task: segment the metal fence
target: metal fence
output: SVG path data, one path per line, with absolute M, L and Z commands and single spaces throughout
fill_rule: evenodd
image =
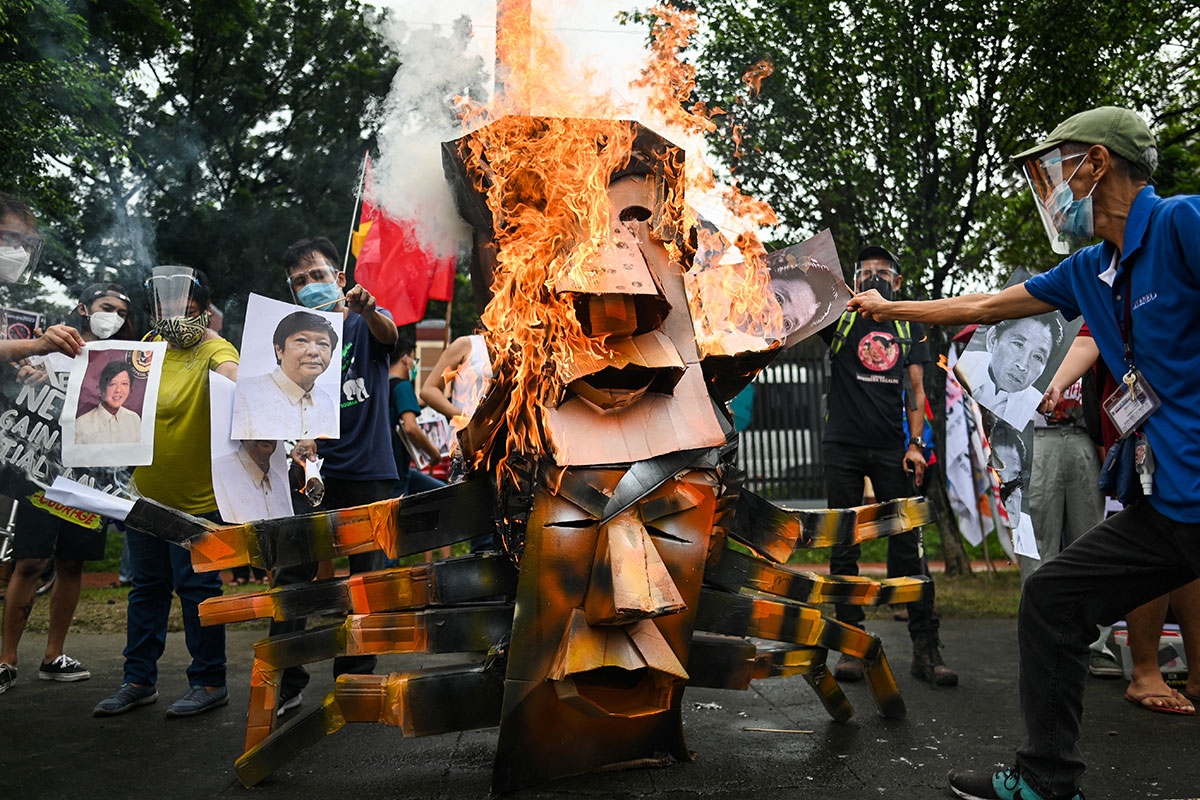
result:
M 746 475 L 745 487 L 769 499 L 824 499 L 825 493 L 821 447 L 823 419 L 823 396 L 826 392 L 825 343 L 815 336 L 781 353 L 756 379 L 750 425 L 741 434 L 739 462 Z

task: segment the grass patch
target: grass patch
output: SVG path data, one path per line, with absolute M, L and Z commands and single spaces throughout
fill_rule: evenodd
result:
M 94 634 L 125 633 L 129 588 L 84 588 L 69 632 Z M 37 597 L 26 628 L 26 635 L 43 635 L 48 632 L 49 616 L 49 596 Z M 167 630 L 174 632 L 183 631 L 182 612 L 178 597 L 174 597 Z M 266 631 L 270 621 L 264 619 L 230 625 L 230 629 L 260 629 Z M 224 594 L 242 594 L 260 590 L 265 587 L 224 585 Z

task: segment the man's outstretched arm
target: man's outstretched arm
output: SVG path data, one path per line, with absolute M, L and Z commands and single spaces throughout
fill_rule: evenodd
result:
M 856 294 L 846 306 L 869 319 L 918 321 L 935 325 L 963 325 L 972 323 L 991 324 L 1004 320 L 1033 316 L 1054 311 L 1055 307 L 1033 297 L 1023 284 L 1017 284 L 998 293 L 986 294 L 972 294 L 929 301 L 887 301 L 874 290 Z

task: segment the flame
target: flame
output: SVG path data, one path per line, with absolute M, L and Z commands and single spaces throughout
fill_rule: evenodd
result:
M 461 99 L 459 109 L 465 130 L 473 132 L 460 153 L 490 212 L 496 250 L 491 300 L 482 317 L 497 376 L 505 376 L 510 394 L 505 407 L 508 452 L 536 459 L 548 451 L 545 414 L 564 398 L 566 377 L 574 372 L 576 361 L 611 358 L 603 337 L 588 337 L 576 315 L 571 294 L 553 290 L 561 281 L 584 286 L 600 267 L 599 253 L 611 243 L 611 203 L 607 191 L 612 175 L 628 165 L 635 134 L 631 110 L 577 82 L 548 21 L 526 0 L 500 0 L 497 18 L 498 93 L 486 106 Z M 660 204 L 651 223 L 653 235 L 665 244 L 673 261 L 684 262 L 683 233 L 697 228 L 697 216 L 684 197 L 713 199 L 723 218 L 718 222 L 736 247 L 724 264 L 706 263 L 698 270 L 710 274 L 704 301 L 688 297 L 694 311 L 702 304 L 710 320 L 704 324 L 704 353 L 737 352 L 730 341 L 751 330 L 755 350 L 782 328 L 780 309 L 771 292 L 757 226 L 777 224 L 769 205 L 744 196 L 736 186 L 720 187 L 700 153 L 703 136 L 717 130 L 711 118 L 724 112 L 701 102 L 689 103 L 695 87 L 695 69 L 679 57 L 699 28 L 696 13 L 657 6 L 650 60 L 636 84 L 650 102 L 636 115 L 649 127 L 686 149 L 684 190 L 659 185 Z M 771 69 L 761 61 L 746 80 L 755 91 Z M 717 241 L 705 241 L 706 251 L 727 251 Z

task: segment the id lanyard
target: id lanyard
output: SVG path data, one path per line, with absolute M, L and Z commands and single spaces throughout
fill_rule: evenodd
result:
M 1122 379 L 1122 384 L 1103 402 L 1103 407 L 1122 438 L 1127 437 L 1143 424 L 1160 405 L 1159 400 L 1149 384 L 1136 367 L 1133 348 L 1132 289 L 1132 274 L 1126 269 L 1124 285 L 1124 318 L 1117 321 L 1122 335 L 1127 372 Z M 1112 266 L 1116 266 L 1117 256 L 1114 252 Z

